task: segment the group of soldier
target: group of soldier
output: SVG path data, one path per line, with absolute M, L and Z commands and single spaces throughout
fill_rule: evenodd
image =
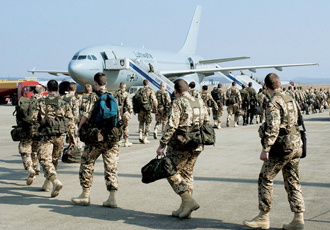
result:
M 280 128 L 297 128 L 300 123 L 296 113 L 288 109 L 290 103 L 294 111 L 300 110 L 303 104 L 308 102 L 311 97 L 321 105 L 325 105 L 325 94 L 322 89 L 316 94 L 310 90 L 304 92 L 300 89 L 293 89 L 289 87 L 287 91 L 282 90 L 278 76 L 270 73 L 265 79 L 265 88 L 257 94 L 250 82 L 247 89 L 243 84 L 241 91 L 236 88 L 236 81 L 224 92 L 220 83 L 210 94 L 207 86 L 203 86 L 201 93 L 196 90 L 194 81 L 188 85 L 183 79 L 175 83 L 175 90 L 172 97 L 165 91 L 166 85 L 162 82 L 160 90 L 155 93 L 149 86 L 149 80 L 142 81 L 144 86 L 135 93 L 132 104 L 130 96 L 126 91 L 126 83 L 121 83 L 119 89 L 112 94 L 117 101 L 119 117 L 123 122 L 122 128 L 125 147 L 130 147 L 128 126 L 133 114 L 138 114 L 139 128 L 139 141 L 144 144 L 148 144 L 152 114 L 155 113 L 156 122 L 153 135 L 154 139 L 158 139 L 158 129 L 163 133 L 157 151 L 157 155 L 163 155 L 165 151 L 167 156 L 171 158 L 177 168 L 177 173 L 167 179 L 173 189 L 182 199 L 179 209 L 172 212 L 173 216 L 181 218 L 191 218 L 191 212 L 199 209 L 199 204 L 192 198 L 193 190 L 193 173 L 195 162 L 204 148 L 203 144 L 193 147 L 182 148 L 174 137 L 177 131 L 192 126 L 200 126 L 210 123 L 210 112 L 212 108 L 214 123 L 214 128 L 221 128 L 221 120 L 225 104 L 227 106 L 228 114 L 226 126 L 229 127 L 231 116 L 234 115 L 234 126 L 238 127 L 238 119 L 241 113 L 243 117 L 243 125 L 252 124 L 256 107 L 260 106 L 262 111 L 257 121 L 263 122 L 267 120 L 268 126 L 259 132 L 264 147 L 259 158 L 265 162 L 259 177 L 259 204 L 260 214 L 251 221 L 245 221 L 244 225 L 269 229 L 269 219 L 268 214 L 271 208 L 272 192 L 272 180 L 280 170 L 285 170 L 284 178 L 291 208 L 295 215 L 294 220 L 284 229 L 298 229 L 294 226 L 303 226 L 302 212 L 304 211 L 303 199 L 299 182 L 299 161 L 302 145 L 299 132 L 292 132 L 293 150 L 288 155 L 275 157 L 270 154 L 271 147 L 277 141 L 274 137 L 278 136 Z M 94 77 L 94 93 L 91 85 L 86 85 L 84 93 L 79 99 L 75 97 L 76 83 L 70 83 L 67 95 L 58 97 L 58 83 L 54 80 L 50 80 L 47 85 L 48 96 L 42 97 L 42 86 L 37 86 L 29 110 L 29 116 L 17 120 L 17 125 L 28 126 L 27 130 L 36 130 L 19 142 L 19 151 L 22 157 L 24 166 L 28 172 L 27 185 L 31 185 L 39 172 L 37 156 L 44 172 L 45 181 L 42 187 L 43 191 L 49 191 L 52 183 L 51 197 L 56 197 L 64 185 L 57 178 L 57 171 L 58 160 L 62 153 L 65 139 L 69 143 L 83 148 L 83 144 L 79 139 L 79 134 L 84 125 L 93 126 L 96 103 L 101 96 L 108 93 L 106 75 L 98 72 Z M 105 170 L 105 181 L 109 196 L 102 206 L 117 208 L 116 195 L 118 188 L 117 166 L 119 158 L 119 147 L 121 143 L 121 138 L 107 139 L 103 138 L 98 141 L 90 143 L 85 143 L 80 165 L 79 176 L 82 193 L 77 197 L 71 199 L 73 203 L 80 205 L 90 205 L 90 189 L 92 185 L 95 161 L 102 154 Z M 291 123 L 285 122 L 281 118 L 278 105 L 285 111 L 286 117 L 292 116 Z M 316 95 L 322 95 L 322 100 Z M 276 118 L 273 113 L 279 113 Z

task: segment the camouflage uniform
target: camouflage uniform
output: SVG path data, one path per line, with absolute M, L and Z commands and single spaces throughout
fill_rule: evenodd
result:
M 259 106 L 260 106 L 262 110 L 262 114 L 260 116 L 260 123 L 264 122 L 265 116 L 265 112 L 267 105 L 267 99 L 263 92 L 260 92 L 258 95 L 258 100 Z
M 226 96 L 222 89 L 223 88 L 217 88 L 215 91 L 216 94 L 218 95 L 216 100 L 214 96 L 213 98 L 216 103 L 218 107 L 218 110 L 214 110 L 216 109 L 212 108 L 213 119 L 219 123 L 217 124 L 221 124 L 222 114 L 223 116 L 224 107 L 226 99 Z
M 299 109 L 293 101 L 286 102 L 285 93 L 277 91 L 271 99 L 266 110 L 266 120 L 259 129 L 259 134 L 261 138 L 261 143 L 264 150 L 269 152 L 277 139 L 287 135 L 280 134 L 280 131 L 285 130 L 289 130 L 290 141 L 284 143 L 290 143 L 290 148 L 292 148 L 292 152 L 286 155 L 275 152 L 276 155 L 269 154 L 269 160 L 264 161 L 258 180 L 259 206 L 259 210 L 266 212 L 270 211 L 272 205 L 273 191 L 273 180 L 280 170 L 282 170 L 284 181 L 286 191 L 288 195 L 288 199 L 292 212 L 299 213 L 305 210 L 301 187 L 299 180 L 300 179 L 299 162 L 302 152 L 302 143 L 298 126 L 301 122 L 298 118 L 298 113 L 297 109 Z
M 152 121 L 152 117 L 151 115 L 152 111 L 146 111 L 142 109 L 141 109 L 138 114 L 139 128 L 139 132 L 142 133 L 140 132 L 144 133 L 144 136 L 147 137 L 149 136 L 150 129 L 150 125 Z M 147 96 L 149 100 L 149 103 L 152 102 L 154 110 L 158 107 L 158 103 L 154 92 L 151 88 L 147 87 L 142 87 L 144 88 L 141 88 L 136 92 L 137 94 L 141 92 L 139 91 L 146 90 L 147 90 Z
M 216 111 L 218 110 L 218 108 L 217 104 L 212 97 L 211 94 L 206 91 L 204 91 L 200 93 L 200 97 L 201 97 L 207 109 L 208 114 L 210 117 L 210 107 L 212 107 L 212 109 Z M 217 119 L 217 112 L 214 115 L 213 113 L 213 117 L 216 117 Z
M 200 98 L 200 96 L 199 92 L 195 89 L 190 89 L 189 92 L 189 94 L 193 96 L 193 97 Z
M 47 126 L 47 122 L 51 121 L 52 123 L 56 117 L 61 118 L 65 118 L 69 119 L 68 124 L 68 131 L 70 138 L 74 137 L 75 125 L 76 125 L 69 105 L 58 96 L 49 94 L 45 97 L 40 99 L 33 110 L 32 114 L 30 118 L 31 122 L 40 124 L 41 128 L 40 134 L 41 138 L 39 144 L 38 152 L 39 160 L 43 168 L 45 178 L 49 179 L 53 175 L 57 175 L 56 171 L 58 163 L 58 159 L 62 153 L 63 149 L 64 133 L 57 135 L 49 135 L 46 129 L 51 126 Z M 48 100 L 57 100 L 58 105 L 57 110 L 55 106 L 48 104 L 47 106 L 46 104 Z
M 231 87 L 226 91 L 227 103 L 226 101 L 227 106 L 227 110 L 228 114 L 227 119 L 227 127 L 229 127 L 229 122 L 233 113 L 235 116 L 235 123 L 236 125 L 239 118 L 239 110 L 238 112 L 239 106 L 242 102 L 241 96 L 239 91 L 236 87 Z M 235 98 L 235 103 L 230 103 L 229 101 L 233 98 Z
M 197 99 L 189 94 L 190 93 L 186 92 L 182 94 L 173 103 L 172 109 L 171 109 L 168 122 L 167 121 L 165 132 L 160 141 L 160 148 L 164 148 L 168 146 L 166 155 L 172 158 L 177 168 L 177 173 L 171 177 L 167 178 L 170 184 L 175 192 L 180 195 L 188 191 L 192 194 L 193 190 L 193 174 L 194 166 L 198 156 L 203 149 L 202 144 L 195 149 L 188 151 L 181 151 L 177 150 L 175 142 L 172 138 L 173 135 L 178 128 L 189 127 L 193 123 L 199 123 L 201 126 L 204 122 L 208 124 L 210 120 L 207 111 L 206 107 L 201 99 Z M 189 100 L 193 101 L 198 100 L 200 107 L 200 112 L 199 119 L 193 120 L 193 112 Z
M 79 98 L 79 121 L 80 121 L 83 115 L 86 111 L 87 102 L 89 101 L 89 98 L 91 94 L 84 94 L 80 97 Z
M 246 88 L 244 88 L 240 90 L 241 97 L 242 101 L 243 120 L 243 125 L 244 125 L 248 124 L 248 112 L 250 101 L 249 93 Z
M 81 160 L 80 168 L 79 173 L 80 185 L 84 188 L 90 188 L 92 185 L 93 176 L 95 163 L 98 157 L 102 154 L 104 166 L 104 174 L 106 186 L 108 191 L 118 190 L 118 185 L 117 166 L 119 159 L 119 142 L 114 142 L 102 141 L 104 142 L 90 143 L 86 143 L 84 151 Z M 92 93 L 87 103 L 86 110 L 83 115 L 90 121 L 94 107 L 100 95 L 101 95 L 107 92 L 105 88 L 102 88 L 101 91 L 95 92 L 97 93 Z
M 168 92 L 165 90 L 159 90 L 156 92 L 156 96 L 158 104 L 157 114 L 155 116 L 156 123 L 154 129 L 154 130 L 158 130 L 160 125 L 161 123 L 162 125 L 162 131 L 164 134 L 165 129 L 165 126 L 168 119 L 168 112 L 171 103 L 171 99 Z
M 131 119 L 133 111 L 132 108 L 131 100 L 130 95 L 129 93 L 121 89 L 120 89 L 115 92 L 114 96 L 117 100 L 121 117 L 123 122 L 123 128 L 122 126 L 123 132 L 123 137 L 125 140 L 129 138 L 129 128 L 128 130 L 129 120 Z
M 252 123 L 255 113 L 255 108 L 257 105 L 258 100 L 258 96 L 254 88 L 250 87 L 246 90 L 249 92 L 250 102 L 250 107 L 249 111 L 250 119 L 250 124 L 254 124 Z

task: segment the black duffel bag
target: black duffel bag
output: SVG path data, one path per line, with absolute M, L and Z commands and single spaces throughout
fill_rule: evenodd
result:
M 177 170 L 175 165 L 173 161 L 170 157 L 166 156 L 160 158 L 159 159 L 157 155 L 156 158 L 152 160 L 147 164 L 141 168 L 142 178 L 142 182 L 147 184 L 148 183 L 154 182 L 154 181 L 172 176 L 177 173 Z

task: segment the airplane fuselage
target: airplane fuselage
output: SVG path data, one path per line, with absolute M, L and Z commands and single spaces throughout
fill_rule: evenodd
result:
M 106 66 L 106 60 L 128 58 L 137 63 L 146 69 L 149 69 L 149 62 L 153 67 L 155 72 L 174 70 L 197 69 L 199 66 L 198 62 L 204 59 L 197 55 L 182 54 L 173 52 L 151 50 L 128 47 L 110 45 L 108 46 L 95 46 L 86 48 L 79 51 L 73 57 L 68 66 L 68 71 L 73 79 L 78 83 L 82 85 L 89 84 L 93 85 L 94 81 L 93 80 L 94 75 L 98 72 L 104 72 L 107 76 L 107 87 L 110 92 L 118 89 L 120 82 L 125 82 L 128 88 L 132 86 L 139 86 L 143 85 L 143 78 L 142 78 L 130 70 L 108 70 Z M 197 74 L 192 74 L 184 77 L 189 79 L 190 81 L 194 81 L 199 85 L 205 75 Z M 214 69 L 214 64 L 203 65 L 203 68 L 209 67 Z M 171 80 L 176 78 L 174 75 L 171 79 Z

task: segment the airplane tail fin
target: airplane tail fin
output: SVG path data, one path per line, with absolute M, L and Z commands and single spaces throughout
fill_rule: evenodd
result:
M 182 48 L 179 52 L 180 53 L 190 54 L 194 54 L 196 50 L 197 42 L 199 27 L 200 20 L 202 7 L 199 4 L 196 8 L 194 16 L 192 20 L 188 34 L 186 38 L 186 40 Z

